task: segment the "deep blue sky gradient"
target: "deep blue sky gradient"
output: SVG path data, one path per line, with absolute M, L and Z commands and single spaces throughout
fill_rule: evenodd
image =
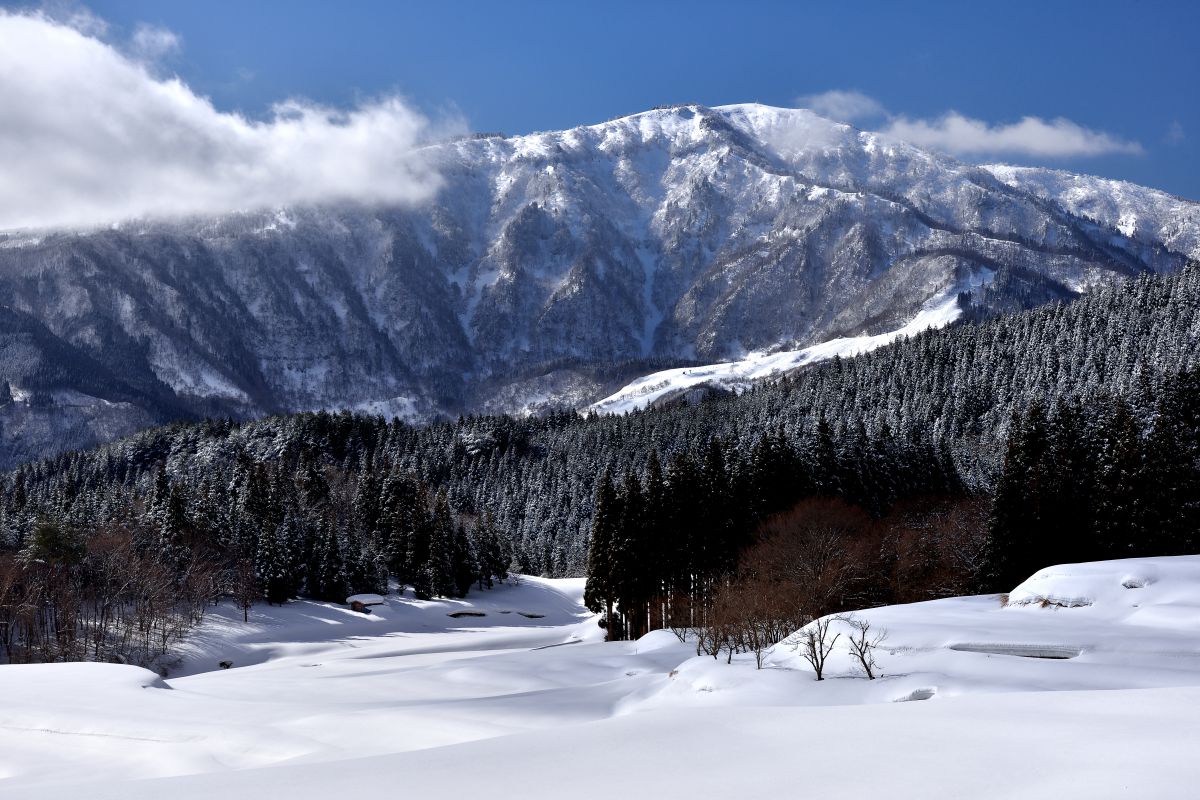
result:
M 183 37 L 183 51 L 167 65 L 223 109 L 261 116 L 272 102 L 296 95 L 339 106 L 384 93 L 399 92 L 433 116 L 454 109 L 474 129 L 515 133 L 571 127 L 674 102 L 795 104 L 797 96 L 833 89 L 858 89 L 880 100 L 891 112 L 931 118 L 951 109 L 992 123 L 1013 122 L 1023 116 L 1060 117 L 1143 144 L 1146 154 L 1049 161 L 1005 157 L 1006 161 L 1043 164 L 1136 181 L 1200 200 L 1200 2 L 969 2 L 619 2 L 345 2 L 92 0 L 86 6 L 121 32 L 142 21 L 167 27 Z M 1170 144 L 1166 133 L 1174 121 L 1183 126 L 1184 140 Z

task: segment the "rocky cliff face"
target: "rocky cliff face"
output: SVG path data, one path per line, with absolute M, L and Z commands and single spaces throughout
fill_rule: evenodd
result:
M 418 419 L 481 410 L 517 412 L 592 402 L 637 375 L 680 364 L 733 359 L 753 350 L 799 347 L 837 337 L 899 329 L 933 298 L 961 291 L 980 314 L 1066 297 L 1110 276 L 1178 268 L 1198 238 L 1176 228 L 1196 218 L 1197 204 L 1121 183 L 1122 203 L 1137 194 L 1143 221 L 1134 230 L 1104 211 L 1105 182 L 1089 182 L 1090 202 L 1066 196 L 1070 177 L 968 165 L 799 111 L 746 105 L 661 109 L 597 125 L 514 138 L 480 137 L 432 146 L 446 184 L 434 202 L 419 208 L 292 208 L 198 220 L 125 224 L 107 231 L 0 234 L 0 382 L 12 385 L 10 401 L 0 392 L 0 466 L 103 439 L 152 422 L 197 415 L 249 415 L 314 408 L 352 408 Z

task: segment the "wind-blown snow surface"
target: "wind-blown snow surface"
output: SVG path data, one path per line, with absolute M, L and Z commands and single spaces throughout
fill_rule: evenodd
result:
M 837 357 L 852 357 L 886 345 L 901 337 L 914 335 L 926 329 L 944 327 L 962 314 L 956 296 L 936 298 L 900 329 L 882 334 L 839 338 L 798 350 L 753 353 L 741 360 L 697 367 L 679 368 L 661 371 L 640 378 L 585 409 L 603 414 L 618 414 L 643 408 L 662 400 L 678 396 L 695 387 L 712 386 L 735 391 L 744 391 L 755 381 L 782 376 L 800 367 Z
M 886 797 L 1191 797 L 1200 767 L 1193 755 L 1200 688 L 1200 556 L 1065 565 L 1042 571 L 1013 591 L 1006 606 L 998 596 L 958 598 L 871 610 L 861 615 L 890 631 L 880 658 L 884 677 L 871 682 L 857 675 L 839 645 L 819 683 L 787 646 L 778 646 L 761 672 L 747 656 L 714 662 L 660 631 L 633 643 L 602 643 L 593 617 L 579 606 L 582 582 L 529 579 L 461 602 L 420 602 L 392 597 L 371 616 L 309 601 L 257 611 L 247 627 L 228 609 L 207 620 L 178 674 L 167 681 L 134 667 L 87 664 L 0 667 L 0 796 L 47 798 L 321 798 L 355 796 L 519 793 L 530 798 L 753 796 L 803 790 L 804 796 L 837 796 L 852 784 L 858 795 Z M 234 661 L 233 670 L 214 669 L 223 657 Z M 485 616 L 451 618 L 459 610 Z

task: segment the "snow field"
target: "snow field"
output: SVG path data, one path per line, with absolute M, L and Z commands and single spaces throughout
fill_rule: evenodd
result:
M 524 797 L 712 797 L 782 792 L 834 797 L 850 790 L 878 797 L 1191 797 L 1200 767 L 1194 758 L 1200 681 L 1200 556 L 1063 565 L 1040 571 L 1008 594 L 946 599 L 858 612 L 888 634 L 878 654 L 883 676 L 871 682 L 859 674 L 839 639 L 820 683 L 789 646 L 778 645 L 758 671 L 750 655 L 714 661 L 662 630 L 635 642 L 604 643 L 594 617 L 580 606 L 583 581 L 528 579 L 459 601 L 418 601 L 391 595 L 368 616 L 329 603 L 301 602 L 253 611 L 250 626 L 229 606 L 209 616 L 170 679 L 133 667 L 92 663 L 0 667 L 0 797 L 78 798 L 322 797 L 389 793 L 519 793 Z M 465 610 L 485 616 L 448 616 Z

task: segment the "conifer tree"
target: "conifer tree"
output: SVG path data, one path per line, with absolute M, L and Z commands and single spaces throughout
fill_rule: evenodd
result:
M 443 490 L 436 496 L 431 517 L 428 557 L 424 566 L 425 576 L 422 580 L 422 589 L 431 596 L 450 597 L 457 596 L 456 568 L 454 563 L 455 529 L 446 494 Z
M 268 603 L 282 605 L 293 596 L 295 590 L 293 572 L 293 560 L 290 556 L 292 541 L 291 519 L 285 516 L 275 531 L 265 531 L 259 536 L 256 558 L 256 574 L 258 585 L 262 590 Z
M 480 570 L 478 557 L 473 547 L 464 524 L 457 521 L 453 523 L 453 536 L 451 554 L 451 559 L 453 575 L 453 597 L 466 597 Z
M 645 626 L 649 629 L 665 627 L 665 605 L 671 576 L 674 571 L 669 562 L 672 556 L 669 548 L 670 540 L 668 528 L 673 524 L 667 513 L 667 489 L 657 449 L 652 449 L 646 463 L 643 494 L 644 504 L 641 537 L 637 550 L 643 573 L 643 591 L 646 608 Z
M 1193 553 L 1200 549 L 1200 371 L 1171 376 L 1157 404 L 1154 419 L 1144 445 L 1143 474 L 1144 492 L 1141 553 L 1170 555 Z
M 647 570 L 649 566 L 644 551 L 647 539 L 644 526 L 646 509 L 640 482 L 636 474 L 631 471 L 626 473 L 619 495 L 619 510 L 616 532 L 612 538 L 610 561 L 620 613 L 625 623 L 622 627 L 629 638 L 636 639 L 645 633 L 644 619 L 649 592 L 650 579 Z
M 349 593 L 341 540 L 331 519 L 326 518 L 321 522 L 314 555 L 314 559 L 311 563 L 307 584 L 309 594 L 316 599 L 343 602 Z
M 620 638 L 613 612 L 617 596 L 613 552 L 614 541 L 617 537 L 620 514 L 617 497 L 610 471 L 605 469 L 595 487 L 593 519 L 589 546 L 585 595 L 585 605 L 595 613 L 603 612 L 602 622 L 607 626 L 609 640 Z
M 1043 526 L 1046 483 L 1045 465 L 1048 448 L 1045 413 L 1040 404 L 1035 403 L 1023 419 L 1015 415 L 1002 471 L 997 484 L 989 525 L 984 567 L 981 573 L 984 590 L 1004 591 L 1016 585 L 1042 566 L 1038 545 L 1046 533 Z
M 1099 550 L 1096 539 L 1094 486 L 1096 456 L 1087 442 L 1083 422 L 1083 411 L 1077 402 L 1059 404 L 1048 422 L 1049 447 L 1046 454 L 1047 464 L 1042 470 L 1046 481 L 1046 497 L 1042 508 L 1043 566 L 1090 557 Z
M 1146 481 L 1139 427 L 1128 404 L 1122 400 L 1116 400 L 1107 410 L 1106 417 L 1099 432 L 1101 438 L 1096 481 L 1096 549 L 1094 558 L 1118 558 L 1130 556 L 1135 542 L 1142 541 L 1145 535 L 1144 524 L 1146 516 L 1143 509 L 1146 493 Z

